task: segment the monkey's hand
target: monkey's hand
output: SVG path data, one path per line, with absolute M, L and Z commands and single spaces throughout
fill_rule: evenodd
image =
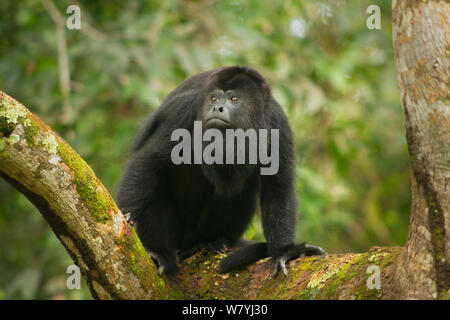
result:
M 288 260 L 288 257 L 284 255 L 275 259 L 274 273 L 272 274 L 275 276 L 279 273 L 280 269 L 287 277 L 286 261 Z
M 284 254 L 275 258 L 274 275 L 275 276 L 279 273 L 280 269 L 285 275 L 287 275 L 286 262 L 293 259 L 300 257 L 308 256 L 319 255 L 323 257 L 328 254 L 321 248 L 317 246 L 304 243 L 300 244 L 291 246 L 285 250 L 284 249 Z

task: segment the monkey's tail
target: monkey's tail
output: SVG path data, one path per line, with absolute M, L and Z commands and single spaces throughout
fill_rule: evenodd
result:
M 262 243 L 256 243 L 245 246 L 240 248 L 222 261 L 219 266 L 219 273 L 224 274 L 237 267 L 249 264 L 268 257 L 268 247 L 266 242 Z

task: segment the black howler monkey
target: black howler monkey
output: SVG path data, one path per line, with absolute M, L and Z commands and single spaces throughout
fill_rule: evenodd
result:
M 119 207 L 136 224 L 137 234 L 157 265 L 160 274 L 177 270 L 177 257 L 183 259 L 202 246 L 220 250 L 238 244 L 254 213 L 259 198 L 264 232 L 267 243 L 250 244 L 241 248 L 222 261 L 218 271 L 225 273 L 235 267 L 270 256 L 275 260 L 275 274 L 280 270 L 286 273 L 285 261 L 303 254 L 316 255 L 325 253 L 320 247 L 306 244 L 295 245 L 295 231 L 297 211 L 297 201 L 294 187 L 295 167 L 292 134 L 288 121 L 282 109 L 272 96 L 269 85 L 258 72 L 250 68 L 236 66 L 207 71 L 190 77 L 169 94 L 158 109 L 150 115 L 139 133 L 120 182 L 117 199 Z M 228 128 L 239 129 L 278 129 L 279 139 L 279 171 L 272 175 L 260 175 L 261 164 L 185 164 L 174 164 L 171 160 L 171 152 L 177 142 L 172 140 L 173 131 L 181 128 L 193 134 L 195 121 L 201 121 L 204 130 L 214 128 L 222 132 Z

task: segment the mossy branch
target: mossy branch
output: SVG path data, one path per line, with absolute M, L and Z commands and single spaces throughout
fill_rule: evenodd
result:
M 146 252 L 143 248 L 133 228 L 129 226 L 108 192 L 83 159 L 57 134 L 21 104 L 0 90 L 0 174 L 28 198 L 40 211 L 75 262 L 80 267 L 93 296 L 100 299 L 117 298 L 123 299 L 142 298 L 159 298 L 167 296 L 167 290 L 158 275 Z
M 368 253 L 334 254 L 324 258 L 318 257 L 311 257 L 299 258 L 287 263 L 288 275 L 280 274 L 273 277 L 273 263 L 269 258 L 240 270 L 223 275 L 217 273 L 217 267 L 223 255 L 215 255 L 204 250 L 183 262 L 179 270 L 175 275 L 166 278 L 166 282 L 169 287 L 183 293 L 182 298 L 189 299 L 275 299 L 279 300 L 292 299 L 393 299 L 399 297 L 395 288 L 395 262 L 404 249 L 400 247 L 382 248 L 374 247 Z M 380 286 L 376 287 L 371 278 L 378 270 L 380 274 Z M 377 270 L 368 268 L 375 265 Z

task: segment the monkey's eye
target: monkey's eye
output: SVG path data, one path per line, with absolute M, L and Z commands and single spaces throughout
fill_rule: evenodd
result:
M 231 99 L 232 102 L 234 103 L 238 102 L 239 99 L 237 98 L 239 97 L 233 96 Z
M 217 97 L 216 96 L 212 96 L 211 99 L 212 102 L 216 102 L 217 101 Z

